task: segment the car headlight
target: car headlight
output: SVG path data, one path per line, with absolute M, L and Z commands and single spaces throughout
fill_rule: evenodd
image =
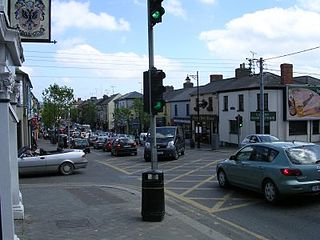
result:
M 149 142 L 146 142 L 145 144 L 145 148 L 150 148 L 151 146 Z
M 167 145 L 167 148 L 175 148 L 174 141 L 169 141 Z

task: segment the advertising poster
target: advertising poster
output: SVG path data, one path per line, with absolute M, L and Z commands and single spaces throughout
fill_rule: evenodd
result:
M 21 41 L 28 42 L 51 42 L 51 26 L 51 0 L 9 0 L 9 12 L 10 22 L 12 27 L 19 29 Z
M 320 119 L 320 87 L 314 86 L 287 86 L 287 120 L 316 120 Z

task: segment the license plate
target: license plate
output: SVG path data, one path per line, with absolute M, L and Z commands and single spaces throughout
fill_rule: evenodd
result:
M 158 151 L 158 155 L 163 155 L 164 153 L 160 151 Z
M 312 187 L 312 191 L 320 191 L 320 185 L 317 185 Z

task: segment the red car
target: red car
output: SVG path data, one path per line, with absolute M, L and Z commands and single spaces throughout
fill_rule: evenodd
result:
M 133 155 L 131 154 L 137 155 L 137 146 L 134 140 L 133 140 L 129 138 L 116 138 L 112 143 L 111 155 L 115 156 L 124 155 Z
M 103 146 L 103 151 L 110 152 L 111 152 L 112 146 L 112 141 L 113 143 L 114 139 L 116 139 L 115 137 L 112 137 L 108 138 Z

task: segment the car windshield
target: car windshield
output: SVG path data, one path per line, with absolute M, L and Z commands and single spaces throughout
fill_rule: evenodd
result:
M 175 128 L 157 128 L 156 131 L 156 137 L 160 139 L 163 138 L 173 138 L 175 134 Z
M 264 135 L 266 136 L 260 136 L 262 142 L 272 142 L 279 141 L 279 139 L 275 137 L 270 135 L 271 136 Z
M 316 145 L 309 145 L 305 146 L 293 147 L 286 150 L 287 156 L 288 154 L 289 159 L 293 164 L 306 165 L 315 164 L 319 164 L 320 162 L 320 146 Z

